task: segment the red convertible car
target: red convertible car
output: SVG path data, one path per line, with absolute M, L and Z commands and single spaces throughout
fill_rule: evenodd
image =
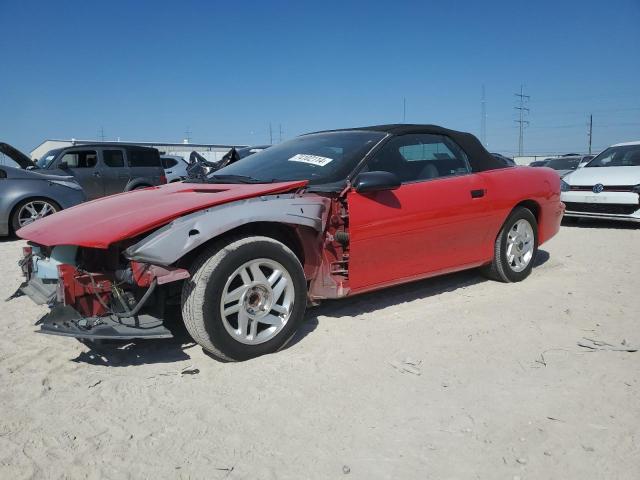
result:
M 42 332 L 90 339 L 171 337 L 165 321 L 168 306 L 179 306 L 188 331 L 204 349 L 225 360 L 243 360 L 282 349 L 301 324 L 307 305 L 460 270 L 481 267 L 489 277 L 505 282 L 521 281 L 530 274 L 538 246 L 556 234 L 565 208 L 560 201 L 560 179 L 554 171 L 544 168 L 508 167 L 488 153 L 473 135 L 430 125 L 386 125 L 306 134 L 245 158 L 203 178 L 110 196 L 59 212 L 19 230 L 17 235 L 29 241 L 21 263 L 26 279 L 19 291 L 52 308 L 39 322 Z

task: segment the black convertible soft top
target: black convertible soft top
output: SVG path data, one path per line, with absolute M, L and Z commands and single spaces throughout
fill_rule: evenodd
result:
M 474 172 L 478 172 L 495 169 L 504 168 L 504 163 L 496 159 L 488 152 L 477 138 L 472 134 L 453 130 L 434 125 L 412 124 L 389 124 L 382 125 L 343 129 L 327 130 L 324 132 L 341 131 L 370 130 L 384 132 L 393 135 L 418 134 L 428 134 L 445 135 L 455 142 L 467 153 L 471 167 Z

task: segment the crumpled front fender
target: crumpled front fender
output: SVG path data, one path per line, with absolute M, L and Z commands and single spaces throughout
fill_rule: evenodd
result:
M 205 209 L 177 219 L 125 250 L 125 256 L 132 260 L 158 265 L 171 265 L 191 251 L 206 242 L 239 226 L 257 222 L 272 222 L 309 227 L 319 232 L 324 231 L 330 199 L 319 196 L 300 196 L 293 194 L 284 194 L 258 197 L 225 204 Z

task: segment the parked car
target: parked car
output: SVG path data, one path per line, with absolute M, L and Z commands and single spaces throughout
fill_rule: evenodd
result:
M 241 360 L 276 351 L 286 345 L 302 322 L 307 304 L 349 296 L 455 271 L 479 267 L 491 278 L 505 282 L 522 281 L 530 274 L 539 246 L 557 233 L 563 213 L 558 175 L 546 169 L 509 168 L 489 154 L 473 135 L 430 125 L 385 125 L 302 135 L 241 160 L 200 179 L 103 198 L 22 228 L 18 234 L 32 245 L 21 262 L 28 283 L 21 290 L 36 301 L 48 303 L 53 309 L 40 322 L 42 332 L 86 338 L 148 338 L 172 336 L 165 323 L 165 305 L 180 304 L 185 325 L 195 340 L 214 356 L 229 360 Z
M 33 168 L 34 164 L 31 159 L 10 145 L 0 142 L 0 153 L 5 155 L 16 163 L 18 167 L 0 166 L 0 236 L 6 236 L 35 221 L 61 210 L 78 204 L 84 201 L 86 197 L 79 184 L 71 177 L 54 176 L 42 174 L 34 170 L 25 170 L 29 167 Z
M 537 160 L 530 163 L 529 164 L 530 167 L 539 167 L 546 166 L 546 164 L 552 159 L 548 158 L 547 159 L 541 160 Z
M 570 173 L 578 168 L 582 158 L 581 156 L 564 156 L 556 158 L 549 159 L 544 166 L 552 169 L 557 171 L 561 178 Z
M 639 202 L 640 186 L 640 141 L 613 145 L 598 155 L 585 166 L 564 177 L 562 183 L 562 200 L 566 206 L 565 216 L 569 219 L 586 218 L 597 218 L 640 222 L 640 206 Z
M 160 157 L 165 174 L 167 183 L 177 182 L 187 178 L 187 168 L 189 164 L 182 156 L 164 155 Z
M 510 158 L 498 153 L 491 153 L 492 156 L 498 160 L 503 162 L 506 166 L 515 166 L 517 165 L 515 161 L 511 158 Z
M 124 144 L 110 144 L 98 143 L 79 145 L 51 150 L 37 161 L 37 167 L 48 174 L 73 176 L 83 188 L 88 198 L 93 199 L 108 195 L 166 183 L 166 177 L 160 161 L 158 149 Z
M 592 160 L 595 156 L 596 155 L 583 155 L 581 158 L 578 168 L 582 168 L 583 167 Z

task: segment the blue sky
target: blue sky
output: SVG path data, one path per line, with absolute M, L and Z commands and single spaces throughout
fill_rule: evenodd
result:
M 530 99 L 530 126 L 525 133 L 525 151 L 531 153 L 586 151 L 588 114 L 594 113 L 594 149 L 620 141 L 640 139 L 640 4 L 639 0 L 581 1 L 436 2 L 432 1 L 289 1 L 172 1 L 34 1 L 24 2 L 1 0 L 0 138 L 28 152 L 45 138 L 96 139 L 101 127 L 107 139 L 181 141 L 189 128 L 193 142 L 262 144 L 269 141 L 269 122 L 276 142 L 282 125 L 284 139 L 310 130 L 401 122 L 406 97 L 406 123 L 432 123 L 480 134 L 482 84 L 486 88 L 487 140 L 490 150 L 511 153 L 517 150 L 516 93 L 522 83 Z

